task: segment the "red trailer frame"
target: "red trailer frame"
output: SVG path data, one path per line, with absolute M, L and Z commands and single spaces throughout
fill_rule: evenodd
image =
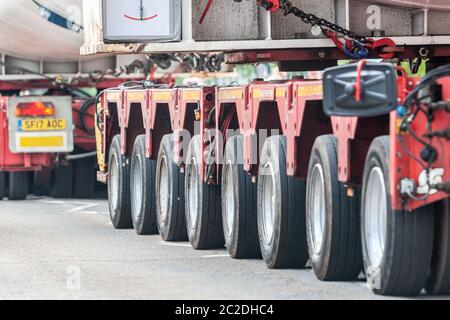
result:
M 305 216 L 308 224 L 312 218 L 300 207 L 311 206 L 311 163 L 326 143 L 330 143 L 327 150 L 329 159 L 321 160 L 321 171 L 327 165 L 333 186 L 326 196 L 331 203 L 326 214 L 328 219 L 338 219 L 338 237 L 346 248 L 343 253 L 333 253 L 332 269 L 342 260 L 346 270 L 331 279 L 350 280 L 360 272 L 357 264 L 362 258 L 357 242 L 363 231 L 359 231 L 359 205 L 365 203 L 367 186 L 367 165 L 373 165 L 375 148 L 378 142 L 390 150 L 387 172 L 383 174 L 390 189 L 386 191 L 386 207 L 392 219 L 408 220 L 407 241 L 401 243 L 395 254 L 412 265 L 420 264 L 408 246 L 420 242 L 424 243 L 424 264 L 431 260 L 431 254 L 447 248 L 445 241 L 431 239 L 434 233 L 444 232 L 441 237 L 447 236 L 440 226 L 446 223 L 438 212 L 447 210 L 449 194 L 444 191 L 450 180 L 450 141 L 443 139 L 429 139 L 437 154 L 430 169 L 417 162 L 424 150 L 424 145 L 410 133 L 401 129 L 406 116 L 401 111 L 409 94 L 418 86 L 420 79 L 407 76 L 403 69 L 398 68 L 397 89 L 397 109 L 387 114 L 367 118 L 327 116 L 323 107 L 323 83 L 318 80 L 255 81 L 243 86 L 162 88 L 158 86 L 139 89 L 110 89 L 103 94 L 97 112 L 102 115 L 97 129 L 99 170 L 97 176 L 99 181 L 113 185 L 109 190 L 118 190 L 123 204 L 136 203 L 140 196 L 130 195 L 137 181 L 148 188 L 155 188 L 148 175 L 156 177 L 156 189 L 161 188 L 161 179 L 155 171 L 150 175 L 134 164 L 143 157 L 143 136 L 145 136 L 145 157 L 150 160 L 144 170 L 159 169 L 167 151 L 166 139 L 162 154 L 159 149 L 165 135 L 173 134 L 173 172 L 178 171 L 176 177 L 166 178 L 171 191 L 169 206 L 174 206 L 176 226 L 180 225 L 180 215 L 186 218 L 187 229 L 192 246 L 198 250 L 222 244 L 218 231 L 220 210 L 222 215 L 220 227 L 230 229 L 227 215 L 244 215 L 245 224 L 235 237 L 228 234 L 226 242 L 231 256 L 238 257 L 236 249 L 240 240 L 247 249 L 258 240 L 253 236 L 258 233 L 264 260 L 271 268 L 300 266 L 311 248 L 310 239 L 302 239 L 310 230 L 303 232 L 300 220 Z M 267 249 L 266 240 L 262 240 L 265 225 L 261 225 L 266 208 L 260 208 L 267 178 L 261 168 L 268 161 L 273 166 L 286 171 L 276 173 L 272 167 L 270 183 L 279 185 L 277 191 L 270 191 L 278 200 L 271 200 L 272 211 L 278 210 L 278 228 L 277 243 Z M 423 136 L 427 133 L 448 130 L 450 115 L 446 110 L 434 110 L 432 125 L 425 114 L 417 114 L 411 125 L 416 135 Z M 131 214 L 133 209 L 109 204 L 113 225 L 117 228 L 128 226 L 115 220 L 118 215 L 123 219 L 135 219 L 136 213 Z M 381 288 L 380 281 L 393 281 L 388 272 L 382 275 L 370 265 L 365 270 L 369 284 L 376 289 Z M 442 101 L 450 101 L 450 76 L 439 80 Z M 436 184 L 429 181 L 431 172 L 437 169 L 444 186 L 441 190 L 430 191 Z M 146 203 L 161 203 L 161 195 L 153 189 L 145 191 Z M 435 286 L 426 288 L 432 293 L 445 292 L 447 286 L 444 281 L 432 280 Z M 152 206 L 143 209 L 147 218 L 168 213 Z M 407 289 L 408 284 L 402 283 L 398 286 L 400 294 L 417 294 L 422 288 Z M 426 178 L 427 198 L 407 192 L 418 192 L 424 174 Z M 109 180 L 107 159 L 116 159 L 120 156 L 121 174 L 116 160 Z M 432 268 L 447 262 L 444 254 L 430 262 Z M 317 277 L 323 280 L 328 279 L 321 272 L 320 265 L 312 265 Z M 231 151 L 244 162 L 229 164 Z M 443 276 L 449 271 L 445 268 L 432 271 L 437 278 Z M 236 201 L 246 207 L 240 214 L 235 211 Z M 419 232 L 416 222 L 424 217 L 424 229 Z M 185 138 L 198 135 L 190 144 L 188 153 Z M 132 220 L 138 234 L 143 234 L 138 222 Z M 281 140 L 284 149 L 272 144 Z M 295 251 L 295 257 L 285 258 L 287 254 Z M 413 186 L 405 192 L 405 182 Z M 234 191 L 228 191 L 231 178 Z M 271 155 L 285 149 L 283 155 Z M 327 232 L 335 232 L 328 223 Z M 332 259 L 329 251 L 323 259 Z M 120 148 L 117 142 L 116 135 L 120 135 Z M 198 181 L 202 183 L 201 190 L 197 189 Z M 221 177 L 225 168 L 227 176 Z M 169 237 L 165 229 L 163 237 Z M 193 169 L 200 162 L 201 167 Z M 257 192 L 258 202 L 253 192 Z M 202 223 L 205 218 L 206 228 Z
M 351 196 L 353 187 L 361 184 L 365 157 L 373 139 L 382 135 L 389 135 L 391 143 L 391 163 L 396 170 L 391 173 L 391 187 L 392 205 L 394 210 L 413 210 L 449 197 L 443 192 L 439 192 L 422 201 L 411 199 L 405 202 L 398 188 L 401 180 L 405 178 L 417 179 L 422 169 L 416 162 L 405 154 L 397 139 L 399 123 L 396 110 L 388 116 L 368 118 L 327 117 L 322 111 L 322 81 L 291 80 L 293 81 L 269 82 L 258 81 L 246 86 L 161 89 L 131 90 L 115 90 L 106 92 L 102 100 L 104 114 L 103 123 L 109 123 L 107 119 L 111 114 L 107 103 L 115 103 L 117 107 L 118 122 L 114 125 L 110 124 L 104 127 L 109 131 L 103 131 L 102 154 L 107 155 L 112 131 L 120 129 L 122 152 L 125 156 L 131 155 L 134 139 L 140 134 L 147 134 L 147 156 L 153 160 L 157 155 L 159 143 L 165 134 L 187 129 L 193 135 L 193 120 L 200 121 L 200 130 L 203 142 L 208 129 L 224 133 L 229 129 L 239 130 L 244 137 L 244 166 L 247 171 L 256 177 L 258 161 L 252 151 L 259 147 L 253 144 L 259 142 L 254 139 L 260 129 L 277 130 L 287 138 L 287 175 L 306 179 L 310 152 L 316 138 L 321 135 L 334 134 L 339 142 L 339 181 L 347 185 Z M 445 155 L 450 154 L 450 142 L 434 146 L 443 151 L 434 165 L 445 170 L 444 181 L 450 181 L 450 163 Z M 420 79 L 410 78 L 403 74 L 398 80 L 399 105 Z M 435 124 L 437 128 L 444 128 L 450 121 L 450 116 L 444 111 L 438 111 Z M 220 165 L 216 166 L 216 172 L 213 178 L 205 176 L 206 164 L 204 163 L 201 175 L 204 181 L 219 184 L 221 172 Z M 419 158 L 421 147 L 413 139 L 405 135 L 404 143 Z M 166 108 L 170 117 L 170 128 L 166 127 L 161 131 L 162 120 L 158 111 Z M 445 99 L 450 98 L 450 78 L 441 81 Z M 215 105 L 215 125 L 209 127 L 205 122 Z M 103 169 L 99 174 L 99 180 L 106 182 L 107 163 L 99 163 Z M 224 143 L 223 139 L 216 139 L 216 150 L 223 150 Z M 236 116 L 235 128 L 229 125 L 234 112 Z M 426 131 L 423 125 L 415 128 L 419 134 Z M 175 157 L 180 158 L 180 150 L 175 146 Z M 223 115 L 229 115 L 228 121 L 220 122 Z M 199 112 L 196 120 L 192 116 L 197 107 Z M 220 164 L 221 152 L 217 152 L 217 163 Z M 209 143 L 204 143 L 203 153 Z
M 191 136 L 195 134 L 194 121 L 201 121 L 200 133 L 208 129 L 213 130 L 214 126 L 205 126 L 205 121 L 214 106 L 215 87 L 204 87 L 202 88 L 162 89 L 128 90 L 112 90 L 105 92 L 101 99 L 103 122 L 103 129 L 101 134 L 103 142 L 100 151 L 100 159 L 104 159 L 99 164 L 104 170 L 98 174 L 99 181 L 106 182 L 107 176 L 107 167 L 105 162 L 114 132 L 120 133 L 121 141 L 121 153 L 127 157 L 131 154 L 135 138 L 141 134 L 146 134 L 146 152 L 148 158 L 153 159 L 157 157 L 160 143 L 163 136 L 174 132 L 178 140 L 182 138 L 182 131 L 187 130 Z M 175 144 L 175 160 L 182 165 L 180 144 Z M 162 119 L 165 115 L 171 118 Z M 204 179 L 204 168 L 201 173 Z M 164 125 L 163 120 L 169 121 Z M 109 104 L 117 106 L 111 108 Z M 106 119 L 114 119 L 109 121 Z
M 99 180 L 108 184 L 111 220 L 115 229 L 134 227 L 138 234 L 151 234 L 157 227 L 164 240 L 177 241 L 183 239 L 182 228 L 195 249 L 215 249 L 225 244 L 232 258 L 263 258 L 269 268 L 305 267 L 308 259 L 318 279 L 326 281 L 355 281 L 363 269 L 369 285 L 377 293 L 389 295 L 419 295 L 424 288 L 429 294 L 450 293 L 450 239 L 449 204 L 450 186 L 449 135 L 450 68 L 446 66 L 449 49 L 447 45 L 396 46 L 391 39 L 353 41 L 347 37 L 344 44 L 333 31 L 326 34 L 339 48 L 236 51 L 224 53 L 227 63 L 279 62 L 281 71 L 322 69 L 349 55 L 360 64 L 332 68 L 323 80 L 254 81 L 250 84 L 213 87 L 152 87 L 143 82 L 134 89 L 107 90 L 96 113 L 103 115 L 99 122 L 98 138 Z M 426 65 L 432 70 L 422 79 L 407 76 L 404 68 L 365 62 L 364 58 L 409 59 L 414 71 L 426 57 L 432 57 Z M 277 11 L 282 4 L 285 14 L 302 15 L 288 3 L 269 0 L 256 2 L 267 10 Z M 185 132 L 195 136 L 189 145 L 185 160 Z M 417 92 L 424 87 L 431 90 L 429 95 Z M 323 91 L 324 84 L 332 89 Z M 111 164 L 109 176 L 107 158 Z

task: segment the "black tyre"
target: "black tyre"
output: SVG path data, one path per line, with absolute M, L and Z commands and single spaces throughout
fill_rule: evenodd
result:
M 184 175 L 180 171 L 180 167 L 174 162 L 174 136 L 171 134 L 163 137 L 160 147 L 157 164 L 156 177 L 156 214 L 159 232 L 163 240 L 168 241 L 187 241 L 188 237 L 186 229 L 184 190 Z
M 189 147 L 186 160 L 185 189 L 185 206 L 187 231 L 189 239 L 194 249 L 199 250 L 211 249 L 224 247 L 223 227 L 222 223 L 221 210 L 220 187 L 203 182 L 201 178 L 202 162 L 201 136 L 194 136 Z
M 2 201 L 7 195 L 7 176 L 6 172 L 0 172 L 0 201 Z
M 73 194 L 74 198 L 85 199 L 92 198 L 95 192 L 96 175 L 95 164 L 93 160 L 89 158 L 74 161 L 73 165 L 74 169 L 73 188 Z
M 435 204 L 434 242 L 431 269 L 431 274 L 427 282 L 426 289 L 428 294 L 435 295 L 443 295 L 450 294 L 450 200 L 448 199 Z
M 347 196 L 347 188 L 338 181 L 338 156 L 337 139 L 332 135 L 326 135 L 317 138 L 312 150 L 308 171 L 306 205 L 306 219 L 308 247 L 312 267 L 318 279 L 325 281 L 349 281 L 357 279 L 362 270 L 362 260 L 359 217 L 360 199 L 359 189 L 355 191 L 354 197 Z
M 306 182 L 302 180 L 287 175 L 286 162 L 286 138 L 281 136 L 273 136 L 266 140 L 262 151 L 259 169 L 257 192 L 258 202 L 257 221 L 262 257 L 270 269 L 285 268 L 304 268 L 308 259 L 308 254 L 305 223 L 305 204 Z
M 146 139 L 144 134 L 136 138 L 134 145 L 131 161 L 130 182 L 131 186 L 130 188 L 131 194 L 130 198 L 131 204 L 131 213 L 133 225 L 135 230 L 138 235 L 152 235 L 158 233 L 156 217 L 156 200 L 155 185 L 156 161 L 146 158 L 146 153 L 145 149 Z
M 257 192 L 256 184 L 252 183 L 251 175 L 244 171 L 243 160 L 243 136 L 239 135 L 228 139 L 225 150 L 224 162 L 222 172 L 222 217 L 224 228 L 225 243 L 231 257 L 238 259 L 257 258 L 261 256 L 259 245 L 257 222 L 257 209 L 256 202 Z
M 30 172 L 10 172 L 9 177 L 8 196 L 9 200 L 25 200 L 29 192 L 30 186 Z
M 365 271 L 369 286 L 378 294 L 397 296 L 416 296 L 420 294 L 426 283 L 428 277 L 431 261 L 433 238 L 433 207 L 431 206 L 421 208 L 413 212 L 399 211 L 392 210 L 390 191 L 390 184 L 389 173 L 391 169 L 390 164 L 389 137 L 381 137 L 374 140 L 369 150 L 365 165 L 363 181 L 361 216 L 363 258 Z
M 32 192 L 34 196 L 43 197 L 49 196 L 50 194 L 49 186 L 40 185 L 38 186 L 33 186 L 33 192 Z
M 130 166 L 124 155 L 121 154 L 120 141 L 120 134 L 114 137 L 109 152 L 108 167 L 109 171 L 108 176 L 108 201 L 111 221 L 115 229 L 127 229 L 132 227 L 130 200 Z
M 32 193 L 36 196 L 49 196 L 50 194 L 50 180 L 52 168 L 43 168 L 42 170 L 34 172 Z
M 66 199 L 72 197 L 73 175 L 73 169 L 71 164 L 66 165 L 61 165 L 53 169 L 51 174 L 50 181 L 50 196 L 54 198 L 61 198 Z

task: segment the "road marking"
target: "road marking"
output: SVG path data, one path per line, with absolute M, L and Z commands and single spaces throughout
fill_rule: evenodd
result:
M 204 258 L 206 259 L 210 258 L 222 258 L 227 257 L 227 258 L 231 256 L 228 254 L 218 254 L 216 255 L 205 255 L 200 258 Z
M 67 211 L 68 212 L 74 212 L 87 211 L 84 209 L 89 209 L 91 208 L 98 207 L 98 204 L 96 203 L 77 202 L 69 202 L 69 204 L 75 205 L 79 205 L 78 206 Z
M 96 214 L 99 212 L 97 211 L 87 210 L 85 209 L 90 209 L 96 207 L 98 207 L 99 204 L 93 203 L 89 203 L 73 202 L 69 202 L 69 204 L 74 205 L 79 205 L 76 207 L 71 209 L 66 211 L 66 212 L 71 213 L 77 213 L 92 214 Z
M 79 213 L 89 215 L 99 215 L 99 212 L 97 211 L 79 211 Z
M 160 245 L 164 246 L 181 247 L 186 247 L 190 248 L 192 247 L 191 244 L 187 243 L 181 243 L 171 242 L 161 241 Z
M 39 199 L 37 200 L 45 204 L 53 205 L 72 206 L 76 206 L 65 211 L 67 213 L 78 213 L 90 215 L 102 215 L 104 216 L 109 215 L 109 211 L 104 211 L 92 210 L 92 208 L 99 207 L 101 203 L 83 202 L 66 201 L 60 200 L 51 200 Z
M 357 282 L 358 285 L 367 289 L 371 290 L 371 288 L 367 282 L 365 281 L 363 282 Z
M 43 203 L 48 204 L 52 204 L 63 205 L 67 203 L 64 201 L 53 201 L 46 200 L 42 201 Z

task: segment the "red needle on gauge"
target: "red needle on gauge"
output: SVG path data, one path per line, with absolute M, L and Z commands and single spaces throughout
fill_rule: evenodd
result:
M 144 17 L 144 11 L 143 0 L 140 0 L 140 16 L 139 18 L 130 16 L 126 14 L 124 14 L 125 17 L 132 20 L 139 21 L 146 21 L 154 19 L 159 16 L 156 14 L 152 16 L 146 17 Z

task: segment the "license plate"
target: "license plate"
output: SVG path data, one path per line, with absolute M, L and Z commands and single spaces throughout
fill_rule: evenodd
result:
M 19 120 L 18 123 L 19 131 L 47 131 L 66 130 L 67 126 L 66 120 L 62 119 L 28 119 L 26 120 Z

